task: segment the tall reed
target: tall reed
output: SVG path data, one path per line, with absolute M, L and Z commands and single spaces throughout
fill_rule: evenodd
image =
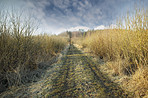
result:
M 136 9 L 134 13 L 131 15 L 127 14 L 124 18 L 119 19 L 117 22 L 117 27 L 103 30 L 91 31 L 91 35 L 87 35 L 87 36 L 83 41 L 82 46 L 89 48 L 92 52 L 100 57 L 100 59 L 104 59 L 107 63 L 106 63 L 108 67 L 109 68 L 114 71 L 115 74 L 118 75 L 123 76 L 128 75 L 126 76 L 131 76 L 131 79 L 127 82 L 125 83 L 126 89 L 127 87 L 129 91 L 133 91 L 135 93 L 135 97 L 138 98 L 145 96 L 148 96 L 147 94 L 148 85 L 147 87 L 148 81 L 147 82 L 148 76 L 148 28 L 148 10 L 140 9 Z
M 92 35 L 87 37 L 85 41 L 84 39 L 84 44 L 88 44 L 87 45 L 93 53 L 100 56 L 100 58 L 103 58 L 107 60 L 116 60 L 121 59 L 126 61 L 126 63 L 123 67 L 126 69 L 131 70 L 129 74 L 131 74 L 131 72 L 134 72 L 134 69 L 140 68 L 148 65 L 148 29 L 148 22 L 147 11 L 145 10 L 136 10 L 134 15 L 132 16 L 127 15 L 124 20 L 123 25 L 121 21 L 118 22 L 118 27 L 113 29 L 99 30 L 94 33 L 92 33 Z
M 21 84 L 21 75 L 24 75 L 24 72 L 26 72 L 30 70 L 35 70 L 39 67 L 38 66 L 37 64 L 42 61 L 49 60 L 58 53 L 64 48 L 67 42 L 63 38 L 56 36 L 40 35 L 36 36 L 32 34 L 36 32 L 36 28 L 37 28 L 33 23 L 32 19 L 30 18 L 24 18 L 23 14 L 20 14 L 20 15 L 13 12 L 11 13 L 6 12 L 8 11 L 1 11 L 0 14 L 0 78 L 0 82 L 6 82 L 3 84 L 6 84 L 8 88 L 8 86 L 17 85 Z

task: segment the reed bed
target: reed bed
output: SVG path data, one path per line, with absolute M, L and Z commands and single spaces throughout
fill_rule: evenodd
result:
M 128 88 L 129 86 L 130 91 L 136 92 L 136 96 L 144 96 L 148 94 L 147 90 L 148 88 L 146 85 L 148 84 L 147 80 L 148 78 L 148 74 L 146 70 L 148 69 L 148 10 L 140 9 L 136 9 L 132 16 L 128 14 L 123 18 L 118 20 L 116 28 L 112 28 L 103 30 L 89 31 L 89 33 L 87 37 L 83 38 L 83 42 L 81 42 L 81 45 L 90 49 L 91 52 L 98 56 L 105 61 L 108 62 L 107 64 L 110 69 L 113 70 L 116 75 L 123 75 L 132 76 L 132 78 L 129 82 Z M 142 89 L 137 89 L 140 87 Z M 111 62 L 113 63 L 108 63 Z
M 21 15 L 23 14 L 19 15 L 14 13 L 9 13 L 6 11 L 1 11 L 0 14 L 0 88 L 1 86 L 0 92 L 4 90 L 4 89 L 14 85 L 17 86 L 21 84 L 22 82 L 22 78 L 21 78 L 25 73 L 26 72 L 39 69 L 38 68 L 38 63 L 41 62 L 50 60 L 50 59 L 58 53 L 66 46 L 67 42 L 64 38 L 57 36 L 50 36 L 46 34 L 38 35 L 33 35 L 33 33 L 37 32 L 36 29 L 37 27 L 33 24 L 34 22 L 29 18 L 25 18 Z

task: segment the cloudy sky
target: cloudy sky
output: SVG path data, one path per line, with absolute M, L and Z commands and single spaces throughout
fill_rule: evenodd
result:
M 32 17 L 37 21 L 39 22 L 39 32 L 44 32 L 54 34 L 58 34 L 61 32 L 68 30 L 76 30 L 81 28 L 86 30 L 91 29 L 102 29 L 112 24 L 115 24 L 117 18 L 123 16 L 127 11 L 132 11 L 134 8 L 136 4 L 142 4 L 143 6 L 147 6 L 148 2 L 148 0 L 0 0 L 0 9 L 10 9 L 13 7 L 15 8 L 15 12 L 17 10 L 25 11 L 23 12 Z

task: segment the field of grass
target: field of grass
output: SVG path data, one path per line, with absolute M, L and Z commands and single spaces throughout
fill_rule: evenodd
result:
M 9 13 L 4 11 L 1 11 L 0 14 L 0 87 L 7 88 L 13 85 L 15 85 L 16 86 L 21 84 L 22 83 L 21 76 L 22 75 L 29 70 L 34 70 L 38 69 L 38 63 L 41 62 L 50 60 L 51 58 L 55 56 L 66 46 L 67 42 L 64 38 L 57 36 L 50 36 L 46 34 L 40 35 L 34 35 L 32 34 L 36 32 L 36 28 L 31 20 L 32 19 L 28 19 L 22 20 L 25 19 L 21 17 L 24 17 L 20 15 L 20 16 L 13 13 Z
M 148 97 L 148 10 L 140 9 L 136 9 L 132 16 L 128 14 L 123 18 L 118 20 L 116 28 L 110 28 L 102 30 L 89 31 L 84 33 L 80 32 L 71 32 L 69 37 L 73 37 L 69 41 L 79 46 L 83 49 L 87 49 L 87 52 L 92 53 L 98 57 L 100 61 L 103 61 L 103 65 L 97 65 L 102 67 L 103 66 L 106 68 L 106 72 L 110 70 L 112 71 L 111 75 L 114 77 L 118 76 L 121 77 L 127 77 L 128 80 L 122 81 L 122 87 L 125 87 L 129 92 L 134 92 L 136 97 Z M 39 63 L 41 62 L 50 61 L 54 57 L 61 51 L 63 50 L 68 43 L 68 35 L 65 33 L 58 35 L 60 36 L 54 35 L 50 35 L 50 36 L 46 34 L 34 35 L 35 32 L 37 32 L 37 26 L 34 25 L 33 21 L 29 18 L 24 19 L 22 15 L 1 11 L 0 14 L 0 87 L 5 89 L 0 89 L 0 93 L 13 86 L 18 86 L 25 82 L 22 78 L 23 75 L 32 71 L 39 69 Z M 69 60 L 75 64 L 74 58 Z M 89 72 L 85 70 L 82 70 L 78 72 Z M 70 67 L 66 65 L 63 69 Z M 65 62 L 69 63 L 68 58 Z M 65 77 L 63 81 L 67 81 Z M 77 68 L 80 65 L 76 65 Z M 63 77 L 67 75 L 63 74 Z M 83 57 L 77 60 L 79 60 L 83 58 Z M 71 77 L 73 76 L 68 75 Z M 70 52 L 70 47 L 69 50 Z M 68 69 L 67 72 L 68 74 Z M 28 76 L 23 76 L 26 77 Z
M 132 77 L 127 83 L 125 86 L 127 86 L 129 90 L 135 92 L 136 96 L 143 96 L 148 95 L 148 45 L 148 10 L 144 10 L 138 9 L 131 16 L 127 14 L 125 18 L 121 19 L 116 23 L 118 27 L 104 30 L 89 31 L 89 34 L 87 34 L 87 37 L 83 38 L 79 41 L 76 42 L 81 45 L 84 48 L 88 48 L 90 52 L 92 52 L 100 58 L 107 62 L 107 67 L 112 70 L 113 70 L 114 74 L 118 76 L 125 76 Z

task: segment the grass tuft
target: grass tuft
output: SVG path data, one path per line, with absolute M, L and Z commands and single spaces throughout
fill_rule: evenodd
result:
M 38 63 L 42 61 L 46 61 L 49 60 L 58 53 L 65 47 L 67 43 L 66 40 L 58 36 L 50 36 L 46 34 L 42 35 L 38 35 L 36 36 L 32 34 L 37 31 L 36 30 L 37 27 L 33 25 L 33 21 L 30 19 L 25 18 L 25 20 L 22 15 L 18 15 L 13 13 L 9 13 L 4 11 L 1 11 L 0 14 L 0 87 L 5 89 L 2 90 L 2 91 L 9 87 L 14 85 L 17 86 L 21 84 L 26 80 L 22 80 L 22 76 L 27 72 L 38 69 Z M 0 91 L 1 93 L 1 88 Z
M 144 70 L 146 70 L 148 67 L 148 18 L 147 16 L 148 14 L 147 10 L 142 9 L 136 9 L 133 15 L 129 16 L 129 14 L 127 14 L 125 18 L 117 22 L 117 25 L 118 27 L 110 29 L 101 30 L 91 31 L 88 32 L 85 38 L 83 38 L 83 42 L 79 43 L 81 46 L 89 48 L 89 50 L 99 57 L 99 58 L 104 60 L 104 61 L 108 62 L 107 65 L 110 69 L 114 70 L 114 75 L 124 75 L 131 76 L 134 78 L 132 78 L 130 83 L 134 85 L 135 86 L 131 89 L 140 87 L 144 89 L 136 89 L 139 91 L 137 92 L 144 92 L 141 90 L 146 89 L 148 89 L 147 85 L 146 87 L 145 85 L 145 81 L 147 84 L 147 78 L 143 78 L 145 75 L 146 74 Z M 141 95 L 136 95 L 139 96 L 143 96 L 143 94 Z

